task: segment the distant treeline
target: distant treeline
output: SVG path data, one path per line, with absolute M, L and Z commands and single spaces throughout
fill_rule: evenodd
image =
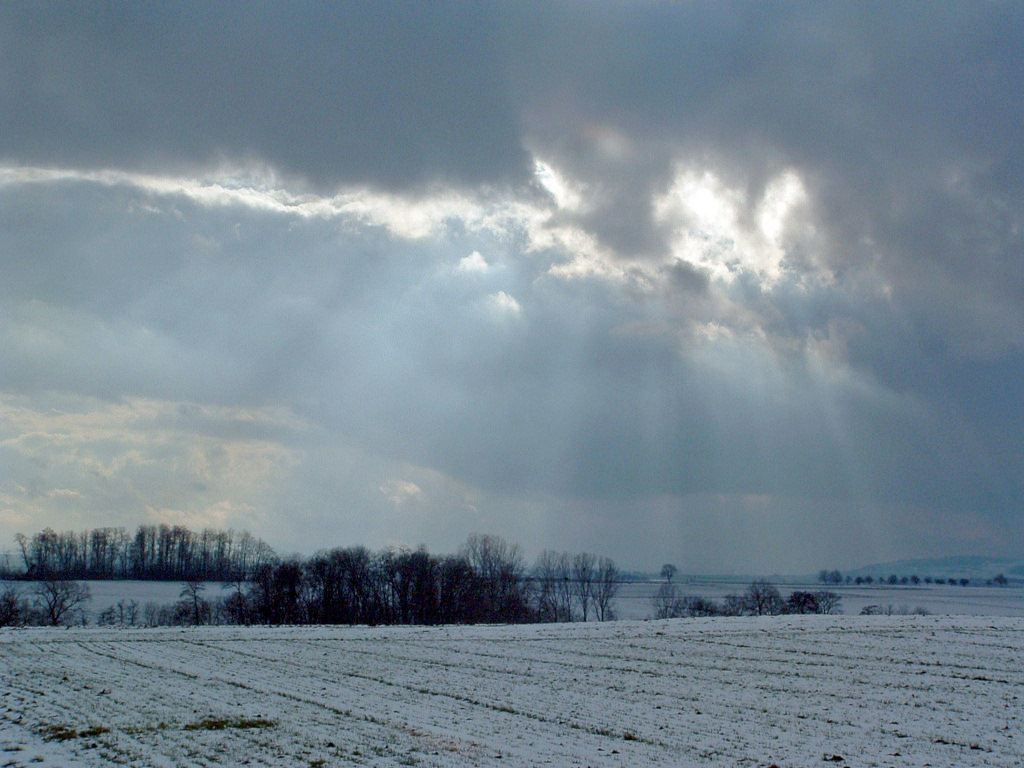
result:
M 669 565 L 662 568 L 665 578 L 652 602 L 656 618 L 727 616 L 759 616 L 789 614 L 831 614 L 840 612 L 841 596 L 831 591 L 794 591 L 785 599 L 776 586 L 765 580 L 755 580 L 740 594 L 729 594 L 720 602 L 697 596 L 681 596 L 672 580 L 676 568 Z
M 425 550 L 387 549 L 375 553 L 363 547 L 338 548 L 318 553 L 307 560 L 292 558 L 260 566 L 249 584 L 237 584 L 220 606 L 212 602 L 211 608 L 221 608 L 220 621 L 236 624 L 446 624 L 492 622 L 524 622 L 537 620 L 519 548 L 493 536 L 473 536 L 456 555 L 435 556 Z M 218 617 L 205 618 L 203 602 L 190 594 L 176 607 L 179 614 L 171 623 L 205 623 Z
M 308 559 L 291 558 L 260 566 L 250 582 L 226 584 L 229 596 L 206 600 L 202 583 L 186 583 L 179 602 L 168 606 L 144 606 L 141 619 L 147 624 L 318 624 L 417 625 L 564 621 L 613 618 L 611 603 L 619 584 L 618 570 L 610 559 L 588 554 L 543 553 L 532 570 L 526 567 L 520 547 L 496 536 L 472 535 L 455 555 L 434 556 L 424 549 L 386 549 L 374 553 L 363 547 L 338 548 L 321 552 Z M 112 613 L 120 624 L 123 611 Z
M 131 535 L 122 527 L 106 527 L 78 532 L 70 531 L 58 532 L 48 527 L 30 537 L 19 533 L 16 537 L 23 568 L 10 568 L 4 577 L 30 580 L 47 579 L 74 579 L 207 580 L 250 580 L 259 568 L 276 560 L 274 552 L 267 544 L 248 533 L 210 529 L 196 533 L 183 526 L 142 525 Z
M 103 611 L 99 623 L 123 625 L 213 624 L 428 624 L 509 623 L 613 619 L 612 601 L 620 583 L 619 571 L 611 559 L 590 554 L 543 552 L 531 570 L 526 566 L 520 547 L 495 536 L 472 535 L 455 555 L 433 556 L 424 548 L 371 551 L 362 546 L 324 550 L 309 558 L 278 558 L 264 546 L 248 547 L 259 554 L 238 562 L 225 561 L 219 576 L 195 567 L 204 548 L 196 544 L 195 560 L 174 558 L 171 542 L 235 541 L 230 532 L 193 534 L 181 528 L 177 540 L 169 528 L 164 567 L 132 571 L 134 540 L 127 538 L 125 562 L 114 569 L 90 568 L 88 556 L 76 566 L 74 560 L 62 563 L 59 542 L 91 553 L 93 533 L 63 536 L 47 530 L 30 539 L 21 537 L 29 577 L 37 583 L 31 602 L 10 586 L 0 594 L 0 624 L 77 623 L 84 620 L 82 591 L 73 587 L 77 578 L 110 578 L 125 573 L 127 578 L 158 578 L 157 574 L 190 574 L 165 577 L 185 582 L 178 603 L 141 606 L 128 599 Z M 138 535 L 138 551 L 147 551 L 153 529 L 143 527 Z M 210 580 L 223 583 L 219 595 L 208 594 Z M 156 552 L 161 553 L 162 529 L 155 529 Z M 77 597 L 72 607 L 63 603 L 64 596 Z M 60 597 L 56 609 L 50 595 L 55 591 Z
M 916 586 L 923 583 L 927 585 L 934 584 L 940 585 L 944 584 L 966 586 L 971 585 L 971 579 L 964 577 L 937 577 L 927 576 L 921 577 L 916 574 L 904 575 L 891 574 L 887 577 L 880 576 L 876 578 L 870 575 L 863 576 L 859 575 L 855 576 L 847 574 L 845 578 L 845 584 L 870 585 L 877 584 L 881 586 L 910 585 Z M 837 570 L 820 570 L 818 577 L 819 582 L 830 584 L 844 584 L 843 574 Z M 1009 585 L 1009 580 L 1002 572 L 984 582 L 988 586 L 1005 586 Z

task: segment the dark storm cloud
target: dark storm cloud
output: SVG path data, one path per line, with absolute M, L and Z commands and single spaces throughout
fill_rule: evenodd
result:
M 448 182 L 472 183 L 521 177 L 525 164 L 496 41 L 498 30 L 490 7 L 471 3 L 435 4 L 399 1 L 382 7 L 366 3 L 223 3 L 190 5 L 171 3 L 10 3 L 0 8 L 0 44 L 5 63 L 0 80 L 0 156 L 21 163 L 149 170 L 195 168 L 211 163 L 261 162 L 325 188 L 352 181 L 388 186 L 416 184 L 442 177 Z
M 640 178 L 632 177 L 622 188 L 657 190 L 665 185 L 664 169 L 677 159 L 713 168 L 754 202 L 767 179 L 784 167 L 795 168 L 806 185 L 816 213 L 815 226 L 828 234 L 827 264 L 840 281 L 834 289 L 793 296 L 774 291 L 766 323 L 786 339 L 831 331 L 848 341 L 849 362 L 887 388 L 922 399 L 941 413 L 942 424 L 908 444 L 893 443 L 893 454 L 924 457 L 887 488 L 948 488 L 968 475 L 986 478 L 963 483 L 956 503 L 970 504 L 982 486 L 1010 489 L 1000 501 L 1012 506 L 1020 488 L 997 479 L 1019 471 L 1019 439 L 994 424 L 1018 421 L 1024 324 L 1024 284 L 1019 262 L 1023 249 L 1024 176 L 1019 149 L 1019 128 L 1024 117 L 1024 18 L 1016 5 L 906 4 L 882 8 L 851 4 L 656 4 L 553 7 L 538 23 L 535 9 L 521 20 L 532 54 L 518 59 L 532 142 L 582 179 L 608 179 L 609 158 L 599 132 L 617 131 L 638 146 Z M 608 243 L 622 244 L 622 229 L 633 226 L 635 244 L 649 243 L 653 225 L 635 207 L 607 206 L 599 232 Z M 984 469 L 984 441 L 991 439 L 998 470 Z M 864 291 L 866 277 L 887 286 L 885 298 Z M 744 304 L 755 307 L 765 299 L 754 294 Z M 870 429 L 861 450 L 870 454 Z M 886 467 L 867 462 L 882 477 Z
M 857 548 L 912 555 L 955 541 L 965 519 L 981 531 L 978 547 L 996 553 L 1020 527 L 1024 383 L 1024 279 L 1020 270 L 1024 184 L 1019 148 L 1024 98 L 1023 13 L 1013 4 L 586 3 L 474 5 L 401 3 L 384 5 L 0 5 L 0 162 L 69 169 L 44 182 L 1 175 L 0 395 L 17 397 L 26 434 L 58 393 L 81 398 L 117 431 L 141 428 L 118 410 L 157 410 L 145 429 L 175 435 L 151 453 L 187 464 L 191 434 L 203 459 L 186 474 L 205 489 L 219 488 L 203 465 L 232 467 L 215 446 L 238 441 L 283 474 L 262 497 L 239 480 L 231 510 L 265 503 L 279 518 L 260 534 L 273 539 L 293 513 L 344 538 L 376 546 L 415 533 L 436 549 L 451 549 L 468 530 L 496 530 L 535 548 L 576 546 L 573 535 L 639 566 L 685 552 L 708 566 L 818 567 L 812 544 L 856 561 Z M 728 214 L 698 236 L 704 261 L 675 248 L 692 223 L 685 205 L 663 204 L 685 175 Z M 19 483 L 40 506 L 48 488 L 29 478 L 29 458 L 48 455 L 18 435 L 1 444 L 20 480 L 0 487 L 0 516 Z M 138 469 L 126 447 L 119 458 L 95 449 L 110 468 L 127 466 L 135 505 L 150 482 L 165 506 L 187 506 L 151 462 Z M 780 178 L 792 178 L 795 200 L 776 237 L 760 233 L 758 216 Z M 353 198 L 322 200 L 316 215 L 257 195 L 340 189 Z M 199 180 L 244 187 L 248 170 L 258 181 L 232 199 Z M 83 177 L 83 168 L 153 174 Z
M 519 17 L 515 38 L 523 43 L 515 62 L 530 144 L 597 188 L 608 199 L 594 228 L 611 244 L 651 250 L 652 225 L 641 201 L 666 184 L 666 174 L 678 159 L 714 169 L 732 185 L 748 191 L 751 206 L 771 175 L 791 166 L 801 174 L 825 226 L 837 236 L 830 260 L 837 270 L 856 268 L 862 259 L 882 256 L 887 275 L 909 291 L 916 282 L 932 283 L 928 270 L 950 271 L 983 289 L 986 299 L 1012 303 L 1021 292 L 1020 274 L 1012 265 L 1021 248 L 1020 217 L 1024 178 L 1018 144 L 1024 94 L 1024 54 L 1018 42 L 1024 32 L 1024 17 L 1013 4 L 916 3 L 884 7 L 829 3 L 649 4 L 545 5 Z M 607 149 L 609 131 L 633 144 L 626 163 Z M 623 206 L 608 185 L 633 201 Z M 860 246 L 870 240 L 877 252 Z

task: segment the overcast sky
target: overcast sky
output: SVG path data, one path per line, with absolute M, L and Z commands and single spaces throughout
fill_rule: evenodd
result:
M 12 549 L 15 532 L 164 523 L 249 529 L 284 554 L 340 545 L 410 545 L 451 553 L 474 531 L 520 542 L 530 560 L 543 548 L 607 553 L 623 567 L 655 570 L 669 560 L 685 572 L 804 572 L 884 560 L 954 554 L 1021 555 L 1024 538 L 1024 7 L 1019 3 L 391 3 L 0 3 L 0 550 Z

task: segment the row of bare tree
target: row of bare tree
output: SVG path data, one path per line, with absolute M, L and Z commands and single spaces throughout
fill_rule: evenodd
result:
M 496 536 L 471 536 L 456 555 L 435 556 L 424 550 L 389 549 L 374 553 L 361 546 L 321 551 L 305 562 L 296 557 L 261 566 L 247 586 L 236 584 L 225 608 L 233 623 L 300 624 L 420 624 L 534 621 L 521 550 Z
M 425 624 L 550 622 L 613 618 L 612 602 L 619 584 L 619 571 L 609 558 L 586 554 L 543 552 L 532 569 L 527 568 L 520 547 L 496 536 L 472 535 L 455 555 L 435 556 L 425 550 L 391 549 L 375 552 L 359 546 L 321 551 L 310 558 L 271 559 L 257 565 L 249 578 L 222 579 L 221 595 L 207 598 L 207 580 L 186 579 L 177 604 L 140 606 L 127 599 L 101 612 L 99 622 L 106 625 L 225 624 Z M 10 617 L 0 613 L 0 625 L 32 623 L 78 623 L 84 618 L 78 609 L 83 599 L 74 581 L 51 578 L 37 582 L 38 595 L 51 587 L 66 596 L 78 596 L 68 608 L 48 618 L 45 610 L 20 603 L 13 587 L 5 593 L 13 603 Z
M 107 527 L 78 532 L 70 531 L 58 532 L 48 527 L 30 537 L 19 533 L 16 537 L 23 565 L 23 570 L 0 575 L 7 578 L 68 580 L 75 579 L 213 580 L 250 579 L 259 567 L 275 560 L 274 552 L 267 544 L 248 533 L 210 529 L 194 532 L 183 526 L 142 525 L 131 535 L 122 527 Z
M 472 535 L 455 555 L 435 556 L 424 550 L 389 549 L 374 553 L 363 547 L 340 548 L 321 552 L 305 561 L 293 558 L 262 566 L 249 584 L 231 583 L 231 593 L 209 616 L 236 623 L 295 624 L 420 624 L 549 622 L 613 618 L 612 602 L 619 584 L 619 571 L 610 559 L 589 554 L 543 552 L 532 571 L 527 569 L 520 547 L 496 536 Z M 190 590 L 176 616 L 187 615 L 198 622 L 206 615 Z
M 757 580 L 750 584 L 744 592 L 737 594 L 729 594 L 720 602 L 697 596 L 682 596 L 672 580 L 675 570 L 669 566 L 662 569 L 662 576 L 666 576 L 653 600 L 653 606 L 656 618 L 673 618 L 687 616 L 725 616 L 797 614 L 831 614 L 839 611 L 841 597 L 830 591 L 794 591 L 785 599 L 776 586 L 765 580 Z
M 536 610 L 541 621 L 569 622 L 577 620 L 588 621 L 592 614 L 599 622 L 614 619 L 612 602 L 617 592 L 620 579 L 619 571 L 612 559 L 587 553 L 572 554 L 565 552 L 543 551 L 538 558 L 533 571 L 533 582 Z

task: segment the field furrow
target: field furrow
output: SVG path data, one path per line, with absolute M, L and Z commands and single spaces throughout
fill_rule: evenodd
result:
M 14 768 L 51 765 L 222 766 L 411 765 L 434 766 L 639 766 L 696 765 L 802 766 L 822 762 L 862 766 L 1022 766 L 1024 673 L 1017 662 L 1024 650 L 1024 620 L 923 617 L 788 617 L 779 618 L 527 626 L 414 628 L 200 628 L 189 630 L 12 630 L 0 632 L 0 764 Z

